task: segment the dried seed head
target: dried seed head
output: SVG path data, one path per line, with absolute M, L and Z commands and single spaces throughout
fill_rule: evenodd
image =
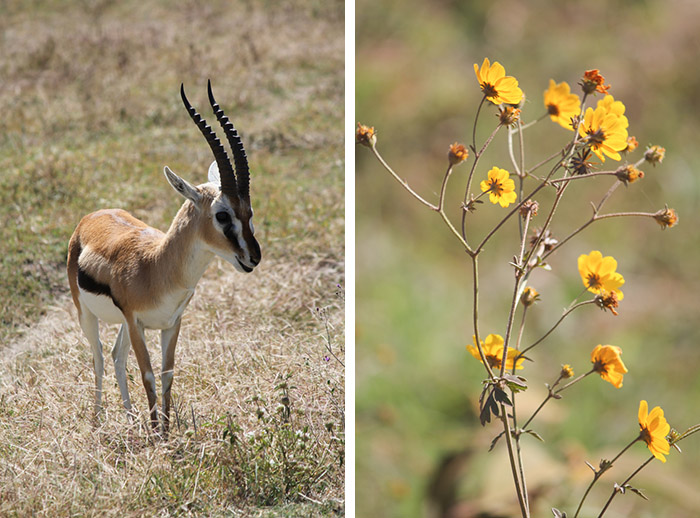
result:
M 655 213 L 653 217 L 662 227 L 664 229 L 668 227 L 672 227 L 677 224 L 678 220 L 677 214 L 675 210 L 666 206 L 665 208 Z
M 569 168 L 573 175 L 584 175 L 590 173 L 593 168 L 593 163 L 588 161 L 591 155 L 591 150 L 587 147 L 580 151 L 570 159 L 569 164 Z
M 373 147 L 376 143 L 376 133 L 374 127 L 366 126 L 358 122 L 357 124 L 356 137 L 356 142 L 367 147 Z
M 512 106 L 506 105 L 499 108 L 498 116 L 501 125 L 508 126 L 514 126 L 517 122 L 520 116 L 521 110 Z
M 612 292 L 604 292 L 595 296 L 595 302 L 601 309 L 606 310 L 610 310 L 613 315 L 618 316 L 616 309 L 619 305 L 619 300 L 616 293 L 611 291 Z
M 521 217 L 525 218 L 529 216 L 533 217 L 537 215 L 539 206 L 537 201 L 533 200 L 527 200 L 520 208 L 519 210 Z

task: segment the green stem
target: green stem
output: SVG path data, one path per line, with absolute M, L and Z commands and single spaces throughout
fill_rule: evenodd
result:
M 476 134 L 477 124 L 481 109 L 486 99 L 486 95 L 485 94 L 482 98 L 477 110 L 474 121 L 473 132 L 473 144 L 472 148 L 475 153 L 476 151 Z
M 581 302 L 567 309 L 562 315 L 559 319 L 550 330 L 545 333 L 542 337 L 532 344 L 523 350 L 518 356 L 515 361 L 517 361 L 517 358 L 521 357 L 530 350 L 539 344 L 549 336 L 568 315 L 578 308 L 585 305 L 594 303 L 596 301 L 593 299 Z
M 514 454 L 512 437 L 510 425 L 508 421 L 508 412 L 504 404 L 500 402 L 500 411 L 504 428 L 506 444 L 508 451 L 512 474 L 515 485 L 519 503 L 521 510 L 522 518 L 528 518 L 530 517 L 528 505 L 523 490 L 524 485 L 520 479 L 518 472 L 518 468 L 516 464 L 516 455 Z
M 617 455 L 613 460 L 608 463 L 605 468 L 602 468 L 594 472 L 594 477 L 585 492 L 580 502 L 575 514 L 573 518 L 577 518 L 584 502 L 590 492 L 592 488 L 598 480 L 605 472 L 609 470 L 617 459 L 624 453 L 634 444 L 641 438 L 638 436 L 624 448 Z
M 549 389 L 548 395 L 546 397 L 522 427 L 524 430 L 536 416 L 549 400 L 553 398 L 564 390 L 568 388 L 577 383 L 595 371 L 592 368 L 591 370 L 579 376 L 568 383 L 559 389 L 555 391 L 554 389 L 561 379 L 562 379 L 561 374 L 557 380 Z
M 372 145 L 371 148 L 374 153 L 376 157 L 387 171 L 393 176 L 395 180 L 399 182 L 410 194 L 424 205 L 432 209 L 433 210 L 437 210 L 437 207 L 423 198 L 412 189 L 405 180 L 399 177 L 388 164 L 379 153 L 375 145 Z
M 656 458 L 653 455 L 634 471 L 621 485 L 622 488 L 631 481 L 634 476 L 635 476 L 652 461 Z M 619 491 L 614 488 L 611 494 L 605 505 L 598 516 L 598 518 L 602 517 L 608 508 L 613 499 Z

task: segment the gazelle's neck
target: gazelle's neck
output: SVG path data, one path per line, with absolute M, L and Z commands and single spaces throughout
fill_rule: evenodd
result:
M 162 272 L 173 284 L 170 289 L 183 289 L 193 290 L 214 257 L 213 253 L 202 246 L 202 241 L 198 234 L 200 227 L 200 219 L 207 216 L 201 210 L 197 210 L 190 201 L 186 201 L 176 215 L 156 252 L 156 271 Z

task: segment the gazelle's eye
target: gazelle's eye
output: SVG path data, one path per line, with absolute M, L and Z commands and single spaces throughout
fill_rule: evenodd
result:
M 229 223 L 231 222 L 231 218 L 228 212 L 222 211 L 216 213 L 216 218 L 219 223 L 224 224 Z

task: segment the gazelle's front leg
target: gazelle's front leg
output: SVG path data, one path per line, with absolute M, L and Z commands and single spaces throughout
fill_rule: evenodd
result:
M 162 406 L 164 419 L 163 424 L 163 433 L 167 434 L 169 427 L 169 416 L 170 410 L 171 390 L 174 373 L 174 369 L 175 349 L 179 334 L 181 319 L 179 318 L 173 327 L 161 331 L 162 361 L 161 381 L 162 385 Z
M 142 380 L 147 396 L 152 426 L 156 431 L 158 426 L 157 401 L 155 383 L 155 378 L 152 369 L 149 355 L 146 347 L 145 338 L 142 326 L 138 324 L 134 321 L 133 317 L 127 316 L 127 323 L 129 336 L 141 373 Z

